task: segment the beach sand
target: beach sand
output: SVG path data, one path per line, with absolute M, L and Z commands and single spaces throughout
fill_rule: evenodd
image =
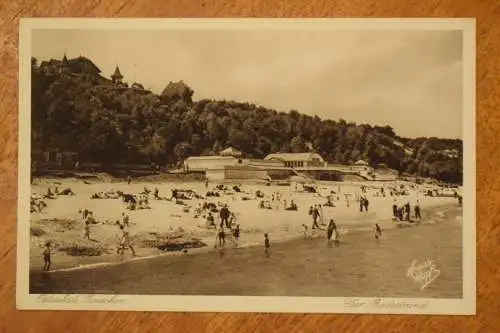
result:
M 198 254 L 181 254 L 134 261 L 100 267 L 47 273 L 33 270 L 30 277 L 30 293 L 127 294 L 156 295 L 220 295 L 370 297 L 460 298 L 462 294 L 462 267 L 461 208 L 452 204 L 432 208 L 427 219 L 419 224 L 386 230 L 380 242 L 375 241 L 371 231 L 360 231 L 344 234 L 339 246 L 328 246 L 325 238 L 297 239 L 284 242 L 275 242 L 271 234 L 270 258 L 265 258 L 263 245 L 244 248 L 212 251 Z M 420 284 L 407 275 L 407 271 L 415 259 L 419 264 L 431 259 L 440 273 L 435 280 L 422 290 Z
M 30 269 L 38 269 L 43 267 L 42 253 L 45 242 L 51 240 L 57 243 L 81 242 L 84 237 L 84 227 L 79 210 L 90 209 L 99 222 L 109 222 L 91 226 L 91 239 L 105 250 L 99 256 L 73 256 L 60 251 L 55 252 L 53 258 L 53 269 L 62 269 L 102 263 L 117 263 L 122 260 L 116 254 L 119 230 L 114 221 L 121 220 L 121 212 L 127 212 L 133 225 L 128 229 L 132 236 L 147 233 L 166 233 L 178 230 L 200 239 L 208 246 L 190 251 L 201 252 L 214 248 L 216 230 L 204 228 L 205 221 L 204 217 L 194 218 L 194 209 L 187 213 L 182 210 L 186 207 L 167 201 L 150 200 L 152 209 L 127 211 L 123 202 L 118 199 L 90 199 L 91 194 L 112 189 L 137 194 L 147 186 L 151 191 L 155 186 L 160 190 L 160 196 L 170 196 L 173 188 L 191 189 L 204 196 L 207 190 L 203 182 L 165 182 L 161 183 L 143 182 L 134 182 L 130 184 L 122 182 L 94 182 L 87 184 L 80 180 L 62 179 L 38 179 L 32 187 L 32 194 L 39 195 L 46 193 L 47 189 L 57 186 L 61 189 L 69 187 L 75 192 L 76 196 L 61 196 L 53 200 L 46 200 L 48 206 L 40 213 L 31 213 L 31 226 L 45 228 L 46 234 L 41 236 L 31 236 L 30 253 Z M 231 211 L 235 213 L 241 228 L 241 239 L 238 246 L 243 247 L 262 244 L 264 233 L 269 233 L 274 242 L 294 239 L 303 236 L 302 223 L 309 226 L 309 236 L 317 236 L 322 233 L 311 231 L 312 220 L 307 211 L 312 204 L 322 204 L 326 202 L 325 196 L 340 188 L 339 200 L 334 207 L 324 207 L 322 219 L 326 223 L 333 217 L 343 233 L 372 230 L 376 222 L 385 230 L 398 227 L 392 220 L 392 205 L 394 197 L 374 197 L 375 189 L 369 189 L 367 195 L 370 201 L 369 212 L 359 213 L 359 203 L 354 201 L 354 195 L 361 193 L 360 188 L 361 183 L 348 182 L 334 183 L 318 183 L 319 194 L 295 192 L 295 186 L 268 186 L 250 183 L 242 184 L 241 189 L 245 192 L 206 198 L 208 202 L 228 204 Z M 409 195 L 396 198 L 399 205 L 408 201 L 413 205 L 418 198 L 421 204 L 423 217 L 427 218 L 430 208 L 448 204 L 456 204 L 455 198 L 445 198 L 425 197 L 413 190 Z M 136 241 L 135 248 L 139 257 L 147 257 L 166 254 L 157 248 L 142 247 Z M 278 210 L 259 209 L 255 194 L 258 189 L 266 194 L 266 199 Z M 299 207 L 299 211 L 287 211 L 282 208 L 285 198 L 289 204 L 293 199 Z M 63 229 L 56 223 L 47 223 L 48 219 L 76 221 L 71 225 Z M 272 192 L 280 192 L 282 196 L 281 202 L 271 200 Z M 185 200 L 193 209 L 204 200 Z M 379 184 L 372 182 L 364 184 L 375 188 L 389 184 Z M 345 194 L 351 194 L 348 208 Z M 244 195 L 253 199 L 248 201 L 241 200 Z M 125 256 L 125 260 L 129 260 L 131 256 Z M 233 184 L 227 184 L 230 189 Z M 216 184 L 210 184 L 210 188 Z

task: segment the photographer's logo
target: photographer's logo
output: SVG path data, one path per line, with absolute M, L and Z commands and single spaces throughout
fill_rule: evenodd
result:
M 437 269 L 435 264 L 433 260 L 428 259 L 424 262 L 419 264 L 416 258 L 410 267 L 407 272 L 407 276 L 412 278 L 416 283 L 420 284 L 420 289 L 423 290 L 431 283 L 440 275 L 440 270 Z

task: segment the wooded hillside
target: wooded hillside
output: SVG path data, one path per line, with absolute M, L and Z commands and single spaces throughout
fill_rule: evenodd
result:
M 215 154 L 230 145 L 240 150 L 248 157 L 261 158 L 272 152 L 295 152 L 316 151 L 328 161 L 334 163 L 350 163 L 362 158 L 373 165 L 384 163 L 390 167 L 404 173 L 434 177 L 443 181 L 458 183 L 462 181 L 462 141 L 436 138 L 401 138 L 388 126 L 375 126 L 309 116 L 294 110 L 283 112 L 244 102 L 212 100 L 193 100 L 193 90 L 182 81 L 168 83 L 160 95 L 144 90 L 141 84 L 125 85 L 116 85 L 100 75 L 100 70 L 88 59 L 81 57 L 69 61 L 64 69 L 60 60 L 39 63 L 32 58 L 32 149 L 39 150 L 54 148 L 77 152 L 82 161 L 109 163 L 155 163 L 160 164 L 175 163 L 191 155 L 202 155 Z

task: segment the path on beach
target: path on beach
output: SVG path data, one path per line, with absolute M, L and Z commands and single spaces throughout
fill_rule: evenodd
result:
M 222 253 L 218 251 L 205 253 L 153 258 L 98 268 L 44 274 L 34 270 L 30 277 L 30 293 L 127 294 L 154 295 L 219 295 L 365 297 L 461 298 L 462 293 L 462 246 L 461 209 L 454 204 L 437 209 L 430 220 L 419 225 L 385 231 L 383 240 L 379 243 L 374 240 L 371 232 L 350 233 L 344 236 L 339 247 L 328 247 L 324 238 L 304 240 L 300 239 L 272 244 L 270 258 L 266 259 L 261 246 L 238 249 L 227 249 Z M 407 271 L 415 259 L 422 263 L 428 259 L 433 260 L 441 274 L 422 291 L 419 284 L 407 275 Z

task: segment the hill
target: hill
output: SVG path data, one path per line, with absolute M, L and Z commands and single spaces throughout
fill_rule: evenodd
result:
M 129 87 L 125 84 L 115 84 L 100 74 L 100 70 L 88 59 L 80 57 L 64 62 L 53 60 L 39 64 L 36 59 L 32 59 L 32 146 L 34 150 L 58 149 L 77 152 L 81 161 L 105 163 L 142 163 L 171 164 L 176 163 L 191 155 L 202 155 L 215 154 L 229 145 L 241 150 L 247 157 L 262 158 L 272 152 L 293 152 L 316 151 L 328 161 L 334 163 L 349 163 L 363 158 L 372 165 L 382 163 L 402 173 L 436 178 L 442 181 L 460 183 L 462 179 L 462 141 L 434 138 L 404 138 L 397 136 L 392 127 L 357 124 L 340 119 L 336 121 L 302 114 L 295 110 L 283 112 L 244 102 L 205 99 L 196 101 L 192 99 L 194 91 L 182 81 L 168 83 L 162 93 L 158 95 L 146 90 L 138 82 Z

